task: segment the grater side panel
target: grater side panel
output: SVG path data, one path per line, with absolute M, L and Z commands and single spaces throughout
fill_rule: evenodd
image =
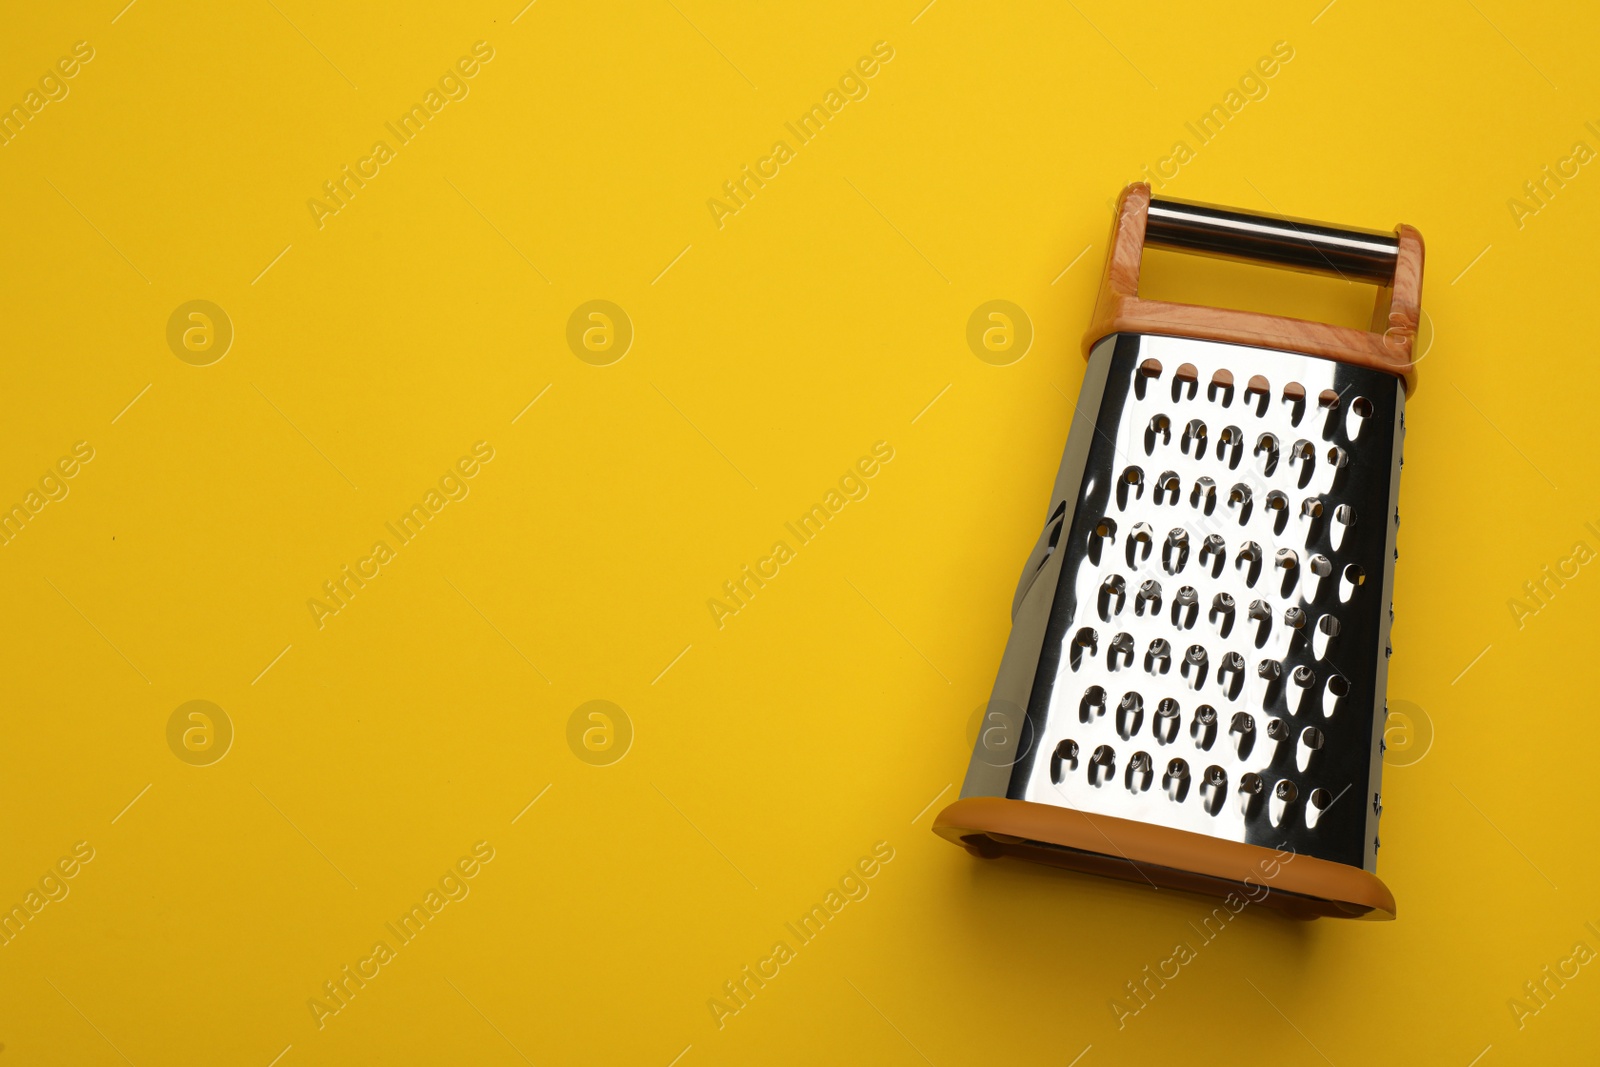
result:
M 1082 475 L 1088 464 L 1088 449 L 1100 411 L 1110 360 L 1108 343 L 1105 356 L 1090 359 L 1075 408 L 1056 481 L 1047 507 L 1045 527 L 1023 568 L 1013 600 L 1012 629 L 980 727 L 960 796 L 1005 796 L 1019 755 L 1030 751 L 1034 737 L 1025 715 L 1064 557 L 1060 547 L 1074 516 L 1070 513 L 1078 498 Z
M 1049 619 L 1040 645 L 1005 795 L 1369 866 L 1389 603 L 1400 384 L 1383 372 L 1290 352 L 1172 337 L 1117 335 L 1094 350 L 1109 363 L 1097 420 L 1085 433 L 1078 497 L 1061 544 Z M 1138 373 L 1149 360 L 1161 364 L 1156 378 Z
M 1381 621 L 1381 630 L 1374 656 L 1377 667 L 1374 692 L 1373 733 L 1370 746 L 1369 785 L 1365 811 L 1368 826 L 1365 838 L 1364 867 L 1375 872 L 1380 839 L 1379 826 L 1382 807 L 1381 791 L 1384 744 L 1383 736 L 1387 718 L 1387 675 L 1392 643 L 1394 568 L 1398 558 L 1397 547 L 1399 520 L 1398 503 L 1403 460 L 1405 389 L 1396 381 L 1395 414 L 1392 433 L 1392 462 L 1389 485 L 1390 489 L 1387 516 L 1387 535 L 1384 553 L 1385 563 L 1381 601 L 1387 607 Z

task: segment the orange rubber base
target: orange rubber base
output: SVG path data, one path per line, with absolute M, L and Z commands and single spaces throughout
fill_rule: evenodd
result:
M 933 832 L 985 859 L 1007 854 L 1049 865 L 1219 897 L 1234 894 L 1297 918 L 1339 917 L 1389 920 L 1397 914 L 1393 895 L 1377 876 L 1363 869 L 1321 859 L 1105 815 L 1093 815 L 1074 809 L 997 797 L 971 797 L 954 802 L 937 815 Z

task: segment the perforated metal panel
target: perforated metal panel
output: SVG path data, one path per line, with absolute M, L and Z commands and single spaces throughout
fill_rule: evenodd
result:
M 1295 353 L 1178 338 L 1119 335 L 1096 347 L 1042 536 L 1018 586 L 1015 627 L 962 796 L 1000 795 L 1147 822 L 1373 868 L 1377 845 L 1380 759 L 1404 392 L 1399 379 L 1381 372 Z

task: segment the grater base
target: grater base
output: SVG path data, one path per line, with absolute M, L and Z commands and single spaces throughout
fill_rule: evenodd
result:
M 1235 896 L 1302 920 L 1329 917 L 1392 920 L 1396 914 L 1395 898 L 1380 878 L 1362 868 L 1250 844 L 1224 841 L 1178 829 L 1028 801 L 993 797 L 969 797 L 952 803 L 937 816 L 933 832 L 984 859 L 1009 855 L 1040 863 L 1113 878 L 1223 898 Z

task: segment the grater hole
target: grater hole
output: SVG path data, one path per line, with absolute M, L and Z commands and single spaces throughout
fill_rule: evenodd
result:
M 1230 699 L 1237 699 L 1243 687 L 1245 663 L 1243 656 L 1236 652 L 1230 652 L 1224 655 L 1218 670 L 1218 681 Z
M 1296 583 L 1298 577 L 1296 571 L 1299 561 L 1297 553 L 1291 549 L 1286 548 L 1278 550 L 1275 560 L 1275 566 L 1284 570 L 1280 588 L 1280 595 L 1288 598 Z
M 1347 504 L 1340 504 L 1334 508 L 1332 515 L 1334 525 L 1329 532 L 1329 539 L 1332 548 L 1336 551 L 1340 548 L 1356 521 L 1356 513 L 1354 508 Z
M 1162 557 L 1164 569 L 1170 574 L 1176 574 L 1182 571 L 1187 561 L 1189 550 L 1189 536 L 1186 530 L 1178 527 L 1170 531 L 1164 543 Z
M 1323 697 L 1322 708 L 1324 717 L 1331 717 L 1338 708 L 1340 701 L 1349 694 L 1349 681 L 1340 675 L 1334 674 L 1329 677 Z
M 1322 500 L 1318 497 L 1313 496 L 1305 499 L 1302 504 L 1301 511 L 1302 516 L 1312 519 L 1320 519 L 1324 513 L 1324 506 Z
M 1242 446 L 1244 439 L 1243 431 L 1236 426 L 1229 425 L 1224 427 L 1218 437 L 1217 458 L 1225 462 L 1230 469 L 1236 469 L 1242 456 Z
M 1186 455 L 1190 455 L 1192 446 L 1192 454 L 1195 459 L 1204 459 L 1207 435 L 1207 427 L 1203 420 L 1193 418 L 1186 426 L 1180 442 L 1180 449 Z
M 1364 584 L 1365 580 L 1365 573 L 1359 565 L 1353 563 L 1346 566 L 1342 574 L 1340 586 L 1340 601 L 1347 602 L 1353 597 L 1355 589 Z
M 1328 451 L 1326 456 L 1328 464 L 1337 470 L 1346 467 L 1349 462 L 1349 453 L 1344 449 L 1337 446 L 1331 446 Z
M 1147 673 L 1154 675 L 1163 675 L 1169 672 L 1171 664 L 1171 647 L 1168 641 L 1160 637 L 1151 641 L 1147 651 L 1144 663 Z
M 1345 421 L 1345 429 L 1347 437 L 1354 441 L 1360 436 L 1373 413 L 1374 409 L 1372 402 L 1364 396 L 1358 396 L 1352 401 L 1349 413 Z
M 1324 614 L 1318 621 L 1313 641 L 1313 653 L 1319 659 L 1326 659 L 1333 642 L 1340 632 L 1341 628 L 1340 620 L 1329 614 Z
M 1327 557 L 1321 554 L 1313 554 L 1308 561 L 1308 569 L 1311 573 L 1320 578 L 1329 576 L 1332 572 L 1332 563 Z
M 1261 546 L 1253 541 L 1246 541 L 1241 547 L 1236 560 L 1235 567 L 1247 569 L 1247 585 L 1252 588 L 1259 577 L 1262 568 L 1263 556 Z
M 1117 528 L 1116 522 L 1108 517 L 1101 517 L 1096 523 L 1088 540 L 1087 554 L 1091 563 L 1098 567 L 1107 542 L 1114 540 Z
M 1255 723 L 1253 718 L 1248 712 L 1235 712 L 1231 720 L 1229 732 L 1233 738 L 1236 750 L 1241 758 L 1247 757 L 1253 748 L 1255 739 Z
M 1255 599 L 1249 606 L 1247 617 L 1257 623 L 1256 632 L 1254 641 L 1255 647 L 1260 648 L 1266 644 L 1271 630 L 1271 607 L 1265 600 Z
M 1219 369 L 1214 373 L 1208 388 L 1208 399 L 1213 402 L 1220 402 L 1223 407 L 1230 406 L 1234 395 L 1234 378 L 1231 372 L 1224 369 Z
M 1118 482 L 1117 489 L 1117 498 L 1119 509 L 1126 510 L 1130 496 L 1135 500 L 1141 499 L 1144 488 L 1144 473 L 1141 467 L 1135 466 L 1129 466 L 1124 471 Z
M 1253 772 L 1249 772 L 1241 776 L 1238 790 L 1241 801 L 1241 809 L 1247 817 L 1259 809 L 1265 789 L 1265 784 L 1261 776 Z
M 1267 734 L 1270 739 L 1277 742 L 1285 741 L 1290 736 L 1290 728 L 1284 720 L 1279 718 L 1273 718 L 1268 721 Z
M 1270 399 L 1270 383 L 1263 375 L 1255 375 L 1250 378 L 1245 391 L 1246 404 L 1254 406 L 1256 416 L 1261 417 L 1265 415 Z
M 1314 829 L 1323 814 L 1332 802 L 1332 795 L 1325 789 L 1319 787 L 1313 790 L 1308 797 L 1309 802 L 1305 811 L 1307 827 Z
M 1218 717 L 1215 709 L 1209 705 L 1201 705 L 1195 711 L 1190 728 L 1190 734 L 1196 745 L 1202 751 L 1208 751 L 1215 741 Z
M 1132 635 L 1122 631 L 1115 636 L 1108 647 L 1108 669 L 1113 672 L 1132 665 L 1134 644 Z
M 1175 758 L 1169 761 L 1163 780 L 1163 787 L 1170 799 L 1176 802 L 1185 801 L 1190 785 L 1190 772 L 1187 762 L 1180 758 Z
M 1324 734 L 1317 727 L 1307 727 L 1301 732 L 1300 742 L 1306 748 L 1313 751 L 1321 750 L 1325 742 Z M 1323 803 L 1322 807 L 1327 806 Z
M 1173 625 L 1183 630 L 1192 629 L 1197 616 L 1198 594 L 1192 586 L 1185 585 L 1179 588 L 1175 596 L 1171 612 Z
M 1272 802 L 1270 806 L 1270 820 L 1275 827 L 1284 824 L 1288 809 L 1298 797 L 1298 789 L 1295 784 L 1287 779 L 1280 779 L 1275 785 L 1272 792 Z
M 1174 401 L 1191 400 L 1195 397 L 1197 390 L 1198 372 L 1193 364 L 1185 363 L 1179 366 L 1175 372 L 1171 392 Z
M 1274 659 L 1263 659 L 1256 666 L 1256 677 L 1261 678 L 1262 687 L 1261 702 L 1262 707 L 1278 703 L 1278 694 L 1283 693 L 1283 663 Z M 1274 734 L 1274 741 L 1282 741 L 1282 738 Z
M 1319 395 L 1318 399 L 1319 407 L 1330 411 L 1335 410 L 1339 407 L 1341 394 L 1330 388 L 1322 391 Z
M 1106 707 L 1106 693 L 1103 687 L 1097 685 L 1087 688 L 1080 703 L 1080 722 L 1089 723 L 1105 713 Z
M 1190 495 L 1191 506 L 1201 510 L 1203 514 L 1209 516 L 1214 511 L 1216 504 L 1216 488 L 1214 480 L 1208 477 L 1203 476 L 1198 478 Z
M 1133 793 L 1142 793 L 1150 788 L 1153 778 L 1153 760 L 1147 752 L 1138 751 L 1130 758 L 1124 781 L 1125 786 Z
M 1262 476 L 1271 476 L 1276 468 L 1280 451 L 1278 439 L 1272 433 L 1264 433 L 1259 437 L 1253 452 L 1254 456 L 1259 460 Z
M 1224 538 L 1217 534 L 1211 534 L 1206 537 L 1202 544 L 1198 557 L 1199 563 L 1203 566 L 1208 565 L 1208 557 L 1212 577 L 1216 578 L 1220 576 L 1226 561 L 1226 543 Z
M 1142 696 L 1137 692 L 1129 691 L 1119 703 L 1116 715 L 1116 728 L 1122 739 L 1127 740 L 1137 733 L 1143 719 L 1144 707 Z
M 1056 785 L 1062 784 L 1067 770 L 1076 770 L 1079 754 L 1079 747 L 1076 741 L 1069 739 L 1063 739 L 1056 747 L 1051 758 L 1050 772 L 1052 783 Z
M 1086 648 L 1091 657 L 1098 651 L 1098 634 L 1092 627 L 1082 627 L 1075 634 L 1069 650 L 1069 661 L 1071 668 L 1075 673 L 1081 668 Z
M 1152 503 L 1159 505 L 1165 502 L 1176 505 L 1181 497 L 1181 480 L 1175 471 L 1165 471 L 1157 478 L 1152 497 Z
M 1090 784 L 1096 787 L 1101 786 L 1115 774 L 1115 751 L 1110 745 L 1100 745 L 1095 750 L 1089 761 L 1088 772 Z
M 1152 417 L 1146 429 L 1144 437 L 1146 455 L 1153 454 L 1158 437 L 1163 445 L 1169 444 L 1171 437 L 1171 418 L 1162 412 Z
M 1169 744 L 1176 738 L 1180 722 L 1180 711 L 1177 702 L 1170 698 L 1165 698 L 1158 704 L 1155 718 L 1152 724 L 1152 732 L 1158 744 Z
M 1236 484 L 1230 489 L 1227 503 L 1229 508 L 1237 508 L 1239 513 L 1239 522 L 1241 526 L 1247 523 L 1253 509 L 1253 500 L 1250 488 L 1241 482 Z
M 1160 583 L 1152 578 L 1142 583 L 1135 598 L 1134 610 L 1137 616 L 1143 616 L 1148 612 L 1152 617 L 1159 611 L 1162 598 L 1162 589 Z
M 1205 649 L 1200 644 L 1194 644 L 1187 649 L 1180 668 L 1180 673 L 1189 683 L 1192 689 L 1198 690 L 1203 686 L 1208 667 L 1208 655 Z
M 1235 600 L 1229 593 L 1218 593 L 1213 599 L 1208 619 L 1218 626 L 1220 636 L 1226 638 L 1230 634 L 1235 620 L 1236 610 Z
M 1099 591 L 1098 602 L 1099 614 L 1102 621 L 1109 622 L 1112 617 L 1122 612 L 1126 598 L 1126 580 L 1120 575 L 1111 575 L 1102 584 Z
M 1307 392 L 1304 386 L 1297 382 L 1291 382 L 1285 385 L 1282 395 L 1282 402 L 1290 406 L 1291 423 L 1297 427 L 1305 413 Z
M 1305 488 L 1310 482 L 1314 473 L 1315 465 L 1315 448 L 1309 440 L 1299 439 L 1290 447 L 1289 460 L 1291 467 L 1298 466 L 1299 471 L 1298 488 Z
M 1134 389 L 1138 400 L 1144 400 L 1151 380 L 1158 379 L 1162 372 L 1162 366 L 1160 362 L 1152 357 L 1143 361 L 1139 366 L 1134 382 Z
M 1214 816 L 1220 811 L 1227 793 L 1227 775 L 1224 769 L 1216 765 L 1210 765 L 1204 772 L 1200 789 L 1203 806 L 1207 813 Z
M 1153 547 L 1153 528 L 1147 523 L 1139 522 L 1130 529 L 1126 544 L 1126 553 L 1128 566 L 1131 570 L 1137 568 L 1138 564 L 1149 558 Z
M 1302 665 L 1295 667 L 1292 673 L 1292 679 L 1295 685 L 1302 689 L 1309 689 L 1315 684 L 1316 678 L 1315 673 L 1309 666 Z

